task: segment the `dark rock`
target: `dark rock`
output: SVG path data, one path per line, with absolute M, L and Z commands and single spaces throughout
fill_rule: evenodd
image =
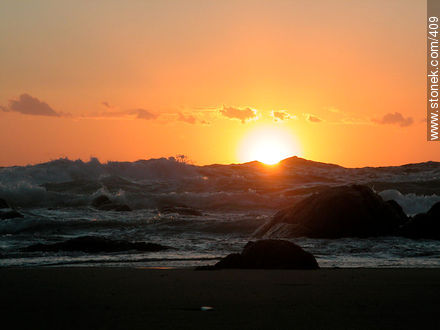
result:
M 26 247 L 22 251 L 30 252 L 41 251 L 46 252 L 69 251 L 79 251 L 91 253 L 100 252 L 119 252 L 132 250 L 154 252 L 170 249 L 170 247 L 161 245 L 160 244 L 140 242 L 131 242 L 120 240 L 114 240 L 107 238 L 95 236 L 84 236 L 81 237 L 70 239 L 66 241 L 52 244 L 37 244 Z
M 110 199 L 106 196 L 105 195 L 101 195 L 97 197 L 92 201 L 92 206 L 96 208 L 98 208 L 102 206 L 107 204 L 111 204 L 112 203 Z
M 259 240 L 261 241 L 247 243 L 240 255 L 236 253 L 228 255 L 216 264 L 214 268 L 221 269 L 227 268 L 250 269 L 318 269 L 319 267 L 315 257 L 310 253 L 305 251 L 299 246 L 291 242 L 283 240 Z
M 434 204 L 427 213 L 428 215 L 437 219 L 440 221 L 440 202 L 438 202 Z
M 176 213 L 182 215 L 186 215 L 201 216 L 204 214 L 198 210 L 195 209 L 187 206 L 164 206 L 159 208 L 159 212 L 164 213 Z
M 399 204 L 394 200 L 390 200 L 388 201 L 384 202 L 390 206 L 389 211 L 390 212 L 392 213 L 393 217 L 399 219 L 403 219 L 400 221 L 407 221 L 408 217 Z
M 0 209 L 6 209 L 11 208 L 9 204 L 6 200 L 0 198 Z
M 301 236 L 319 238 L 360 237 L 368 237 L 394 235 L 397 233 L 399 226 L 403 225 L 408 219 L 400 206 L 394 201 L 384 202 L 381 197 L 366 186 L 357 185 L 328 188 L 306 198 L 289 208 L 280 211 L 268 222 L 262 226 L 253 234 L 257 237 L 297 237 Z
M 130 207 L 124 204 L 115 203 L 111 201 L 108 197 L 104 195 L 101 195 L 97 197 L 92 201 L 92 206 L 96 208 L 97 209 L 105 211 L 131 211 Z
M 21 218 L 25 217 L 22 214 L 15 210 L 11 209 L 12 210 L 5 210 L 7 211 L 1 210 L 0 211 L 0 219 L 4 220 L 6 219 Z
M 230 254 L 223 258 L 217 263 L 215 265 L 216 268 L 248 268 L 247 264 L 246 266 L 244 260 L 244 259 L 241 254 L 237 253 L 232 253 L 234 254 Z
M 1 220 L 17 218 L 23 218 L 24 216 L 20 213 L 11 207 L 9 203 L 5 200 L 1 198 L 0 199 L 0 218 Z
M 417 239 L 440 239 L 440 202 L 436 202 L 427 213 L 421 213 L 416 215 L 412 218 L 404 225 L 401 227 L 400 234 L 405 237 Z

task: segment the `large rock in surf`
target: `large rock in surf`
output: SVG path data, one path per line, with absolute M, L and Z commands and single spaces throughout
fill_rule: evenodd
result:
M 232 268 L 241 269 L 318 269 L 319 267 L 315 257 L 310 253 L 305 251 L 299 246 L 291 242 L 284 240 L 261 240 L 254 242 L 248 242 L 241 253 L 230 254 L 217 263 L 214 267 L 216 269 Z
M 41 251 L 46 252 L 71 251 L 79 251 L 91 253 L 102 252 L 119 252 L 132 250 L 154 252 L 170 249 L 170 247 L 161 245 L 160 244 L 140 242 L 131 242 L 120 240 L 115 240 L 103 237 L 95 236 L 84 236 L 82 237 L 74 238 L 62 242 L 51 244 L 35 244 L 22 249 L 22 251 L 31 252 Z
M 116 202 L 111 201 L 108 197 L 104 195 L 101 195 L 97 197 L 92 201 L 92 206 L 99 210 L 110 211 L 110 210 L 115 211 L 131 211 L 130 207 L 124 204 L 114 203 Z
M 416 215 L 407 222 L 401 229 L 400 234 L 405 237 L 417 239 L 440 239 L 440 202 L 436 202 L 430 209 L 427 213 L 421 213 Z
M 400 206 L 394 201 L 385 202 L 381 197 L 366 186 L 358 185 L 349 185 L 329 188 L 312 195 L 299 202 L 292 207 L 279 211 L 271 220 L 262 226 L 253 235 L 257 237 L 302 237 L 300 236 L 319 238 L 362 237 L 367 237 L 393 235 L 397 233 L 399 226 L 403 225 L 408 219 Z

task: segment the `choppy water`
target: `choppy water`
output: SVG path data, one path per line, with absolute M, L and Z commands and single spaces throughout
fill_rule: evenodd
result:
M 224 255 L 241 250 L 257 227 L 267 221 L 276 210 L 291 205 L 308 194 L 322 187 L 356 182 L 370 185 L 386 199 L 395 199 L 408 214 L 423 212 L 440 199 L 440 163 L 431 162 L 393 167 L 349 169 L 333 165 L 312 162 L 297 158 L 284 160 L 279 166 L 269 167 L 255 162 L 237 165 L 214 165 L 202 167 L 181 163 L 173 159 L 146 160 L 135 162 L 115 162 L 103 164 L 94 159 L 86 162 L 63 159 L 33 166 L 0 168 L 0 196 L 12 204 L 26 217 L 0 221 L 0 266 L 69 265 L 148 266 L 166 266 L 175 267 L 211 264 Z M 316 256 L 320 265 L 326 267 L 440 267 L 440 241 L 434 241 L 386 237 L 370 239 L 311 239 L 301 238 L 292 240 Z M 38 243 L 53 243 L 88 235 L 92 235 L 133 242 L 152 242 L 170 246 L 175 249 L 158 252 L 89 253 L 77 252 L 22 252 L 23 248 Z M 100 211 L 90 206 L 92 199 L 103 194 L 134 209 L 130 212 Z M 184 205 L 202 211 L 202 216 L 160 212 L 161 207 Z

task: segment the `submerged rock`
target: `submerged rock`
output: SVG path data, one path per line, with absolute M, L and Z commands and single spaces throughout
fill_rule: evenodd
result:
M 421 213 L 416 215 L 412 218 L 404 225 L 402 227 L 400 231 L 401 235 L 408 238 L 423 239 L 440 239 L 440 202 L 436 202 L 427 213 Z
M 22 249 L 22 251 L 31 252 L 41 251 L 44 252 L 71 251 L 79 251 L 92 253 L 99 252 L 119 252 L 132 250 L 154 252 L 171 249 L 171 247 L 153 243 L 137 242 L 130 242 L 122 240 L 114 240 L 107 238 L 96 236 L 85 236 L 71 239 L 66 241 L 52 244 L 35 244 Z
M 107 211 L 131 211 L 130 207 L 124 204 L 114 203 L 116 202 L 111 201 L 108 197 L 104 195 L 101 195 L 97 197 L 92 201 L 92 206 L 97 209 Z
M 254 242 L 248 242 L 241 253 L 230 254 L 217 263 L 214 267 L 216 269 L 233 268 L 242 269 L 318 269 L 319 267 L 315 257 L 310 253 L 305 251 L 299 246 L 291 242 L 284 240 L 261 240 Z
M 319 238 L 362 237 L 368 237 L 393 235 L 397 233 L 399 226 L 403 225 L 408 219 L 399 204 L 394 201 L 385 202 L 381 197 L 366 186 L 358 185 L 334 187 L 326 189 L 308 197 L 299 202 L 292 207 L 279 211 L 271 220 L 262 226 L 253 234 L 257 237 L 297 237 L 301 236 Z

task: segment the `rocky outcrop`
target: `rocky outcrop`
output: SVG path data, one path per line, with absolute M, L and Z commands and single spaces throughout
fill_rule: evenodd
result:
M 99 210 L 108 211 L 131 211 L 130 207 L 124 204 L 114 203 L 116 202 L 111 201 L 108 197 L 104 195 L 101 195 L 97 197 L 92 201 L 92 206 L 95 208 Z
M 319 267 L 315 257 L 310 253 L 305 251 L 299 246 L 291 242 L 284 240 L 261 240 L 247 243 L 242 252 L 228 255 L 220 261 L 213 267 L 216 269 L 229 269 L 233 268 L 240 269 L 318 269 Z
M 427 213 L 421 213 L 416 215 L 412 218 L 404 225 L 401 227 L 400 234 L 405 237 L 417 239 L 440 239 L 440 202 L 435 203 Z
M 254 233 L 255 237 L 303 237 L 326 238 L 355 237 L 368 237 L 394 235 L 398 232 L 400 226 L 407 222 L 408 218 L 399 205 L 394 201 L 385 202 L 381 197 L 366 186 L 358 185 L 349 185 L 329 188 L 307 197 L 292 207 L 279 211 L 271 220 L 262 226 Z
M 89 253 L 104 252 L 119 252 L 132 250 L 154 252 L 170 249 L 170 247 L 161 245 L 160 244 L 140 242 L 130 242 L 122 240 L 115 240 L 103 237 L 95 236 L 84 236 L 82 237 L 74 238 L 62 242 L 51 244 L 35 244 L 22 249 L 22 251 L 31 252 L 41 251 L 46 252 L 71 251 L 80 251 Z

